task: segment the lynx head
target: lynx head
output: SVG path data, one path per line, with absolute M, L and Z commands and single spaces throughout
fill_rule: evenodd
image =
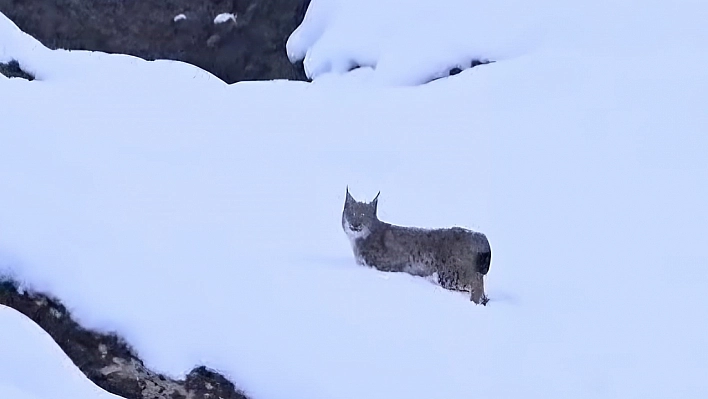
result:
M 350 239 L 363 238 L 369 235 L 372 230 L 379 221 L 377 217 L 377 203 L 380 192 L 376 196 L 371 203 L 358 202 L 349 194 L 347 186 L 346 198 L 342 218 L 342 225 L 345 232 Z

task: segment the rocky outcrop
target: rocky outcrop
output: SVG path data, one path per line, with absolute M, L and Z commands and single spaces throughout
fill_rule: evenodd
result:
M 0 11 L 26 32 L 50 48 L 91 50 L 134 55 L 148 60 L 165 59 L 185 61 L 208 71 L 229 83 L 245 80 L 285 79 L 306 80 L 302 64 L 294 65 L 287 58 L 285 46 L 288 37 L 301 22 L 310 0 L 149 0 L 131 1 L 101 0 L 0 0 Z M 214 23 L 219 14 L 233 14 L 234 18 Z
M 0 63 L 0 74 L 1 74 L 9 78 L 21 78 L 26 79 L 30 81 L 34 80 L 34 76 L 22 70 L 17 60 L 13 60 L 6 63 Z
M 0 280 L 0 304 L 14 308 L 31 319 L 46 331 L 58 344 L 68 356 L 89 379 L 105 390 L 128 399 L 246 399 L 248 398 L 223 376 L 217 372 L 203 367 L 194 368 L 184 380 L 174 380 L 147 369 L 127 343 L 115 334 L 103 334 L 83 328 L 74 321 L 65 307 L 57 300 L 46 295 L 19 290 L 17 284 L 7 279 Z

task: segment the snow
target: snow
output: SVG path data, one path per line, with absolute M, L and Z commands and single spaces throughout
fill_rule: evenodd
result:
M 86 399 L 121 399 L 118 396 L 105 392 L 90 381 L 84 375 L 71 361 L 49 335 L 28 318 L 13 309 L 0 305 L 0 379 L 0 397 L 16 399 L 58 399 L 63 398 Z
M 303 58 L 315 82 L 248 82 L 229 85 L 187 64 L 85 52 L 48 51 L 5 20 L 0 20 L 0 57 L 15 58 L 40 80 L 0 79 L 3 102 L 0 106 L 0 271 L 14 274 L 25 286 L 57 295 L 84 326 L 123 335 L 150 367 L 178 378 L 200 363 L 221 371 L 256 399 L 408 398 L 627 398 L 704 397 L 708 392 L 707 256 L 704 250 L 708 195 L 708 88 L 705 26 L 695 24 L 706 6 L 693 2 L 622 4 L 600 2 L 542 6 L 518 2 L 442 4 L 434 10 L 420 2 L 313 1 L 304 22 L 287 44 L 290 56 Z M 372 198 L 380 190 L 379 217 L 386 222 L 423 227 L 465 226 L 486 233 L 494 253 L 487 283 L 489 306 L 474 306 L 464 294 L 446 291 L 424 279 L 357 266 L 340 223 L 346 185 L 356 199 Z M 424 85 L 413 87 L 455 62 L 481 56 L 499 61 Z M 352 63 L 372 66 L 341 75 Z M 16 381 L 0 373 L 0 387 Z
M 648 1 L 579 0 L 571 3 L 559 0 L 503 0 L 491 1 L 469 0 L 439 0 L 435 2 L 395 0 L 312 0 L 303 22 L 288 40 L 287 49 L 290 60 L 303 60 L 307 75 L 315 79 L 331 73 L 340 74 L 358 66 L 370 67 L 377 71 L 371 79 L 378 85 L 416 85 L 446 74 L 453 67 L 468 66 L 473 59 L 507 60 L 548 48 L 582 49 L 589 54 L 607 54 L 624 56 L 630 53 L 653 54 L 660 59 L 664 50 L 679 46 L 688 48 L 695 52 L 704 50 L 708 39 L 708 32 L 704 27 L 705 4 L 689 0 L 674 2 Z
M 231 21 L 235 22 L 236 20 L 236 16 L 232 13 L 222 13 L 218 15 L 217 15 L 214 20 L 214 24 L 218 24 L 225 23 Z

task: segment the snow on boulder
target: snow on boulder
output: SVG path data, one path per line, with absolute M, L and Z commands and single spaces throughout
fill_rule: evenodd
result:
M 398 0 L 312 0 L 302 23 L 289 37 L 286 47 L 291 62 L 303 60 L 307 76 L 314 79 L 329 73 L 340 74 L 348 72 L 356 65 L 369 66 L 375 70 L 375 80 L 386 85 L 417 85 L 445 75 L 454 67 L 469 66 L 476 60 L 497 60 L 526 53 L 527 44 L 533 42 L 539 28 L 536 22 L 539 7 L 520 0 L 507 0 L 489 3 L 465 0 L 442 0 L 431 7 L 430 3 L 419 1 L 402 3 Z
M 384 85 L 418 85 L 443 75 L 452 68 L 470 64 L 474 60 L 510 60 L 555 47 L 576 51 L 581 49 L 600 54 L 625 55 L 678 47 L 704 49 L 708 36 L 702 17 L 705 13 L 700 2 L 620 2 L 605 0 L 580 0 L 569 6 L 567 2 L 556 0 L 527 1 L 523 0 L 442 0 L 432 3 L 425 1 L 377 0 L 312 0 L 302 23 L 287 40 L 287 55 L 293 63 L 302 59 L 307 77 L 315 79 L 328 74 L 345 74 L 357 65 L 368 66 L 374 69 L 373 80 Z
M 214 18 L 214 24 L 220 24 L 225 23 L 231 21 L 235 23 L 236 21 L 236 15 L 232 13 L 221 13 Z

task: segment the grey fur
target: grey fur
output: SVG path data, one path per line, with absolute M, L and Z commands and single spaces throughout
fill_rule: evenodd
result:
M 488 300 L 485 294 L 483 277 L 487 274 L 491 261 L 491 249 L 485 234 L 458 227 L 439 229 L 426 229 L 397 226 L 379 220 L 377 216 L 378 193 L 371 203 L 358 202 L 350 195 L 347 187 L 346 198 L 342 218 L 342 227 L 350 240 L 357 263 L 388 272 L 404 272 L 418 276 L 431 276 L 437 273 L 438 281 L 443 288 L 471 292 L 470 299 L 477 304 L 486 305 Z

